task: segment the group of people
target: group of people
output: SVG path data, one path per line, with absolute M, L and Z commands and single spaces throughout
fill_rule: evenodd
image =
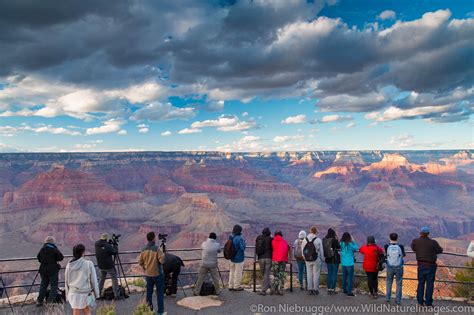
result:
M 298 267 L 298 279 L 301 290 L 307 290 L 310 295 L 318 295 L 323 261 L 327 267 L 327 291 L 329 295 L 337 295 L 336 284 L 340 265 L 342 269 L 342 292 L 348 296 L 354 296 L 353 288 L 355 253 L 359 252 L 364 258 L 362 266 L 367 276 L 367 283 L 370 297 L 376 299 L 378 295 L 378 273 L 386 268 L 386 301 L 391 301 L 392 285 L 395 278 L 396 289 L 395 302 L 401 304 L 404 260 L 406 255 L 404 246 L 398 242 L 398 234 L 389 233 L 389 241 L 382 247 L 378 246 L 374 236 L 368 236 L 365 245 L 359 246 L 350 233 L 344 232 L 339 240 L 334 229 L 330 228 L 322 239 L 318 235 L 318 229 L 314 226 L 307 231 L 300 231 L 292 246 L 284 239 L 282 231 L 278 230 L 273 233 L 267 226 L 255 240 L 255 252 L 263 279 L 260 295 L 272 294 L 283 295 L 286 276 L 286 265 L 293 257 Z M 79 244 L 73 247 L 73 259 L 67 264 L 65 274 L 65 284 L 66 298 L 73 309 L 73 314 L 90 314 L 92 304 L 95 298 L 102 298 L 104 283 L 107 275 L 111 278 L 114 294 L 117 299 L 123 298 L 118 284 L 114 258 L 118 251 L 118 247 L 108 241 L 108 236 L 105 232 L 95 246 L 100 279 L 98 282 L 95 265 L 84 257 L 86 246 Z M 206 275 L 210 273 L 214 286 L 216 295 L 220 295 L 221 287 L 219 282 L 218 255 L 223 251 L 224 257 L 230 260 L 228 287 L 230 291 L 243 291 L 241 284 L 245 257 L 246 242 L 242 235 L 242 227 L 236 224 L 223 248 L 218 241 L 216 233 L 210 233 L 208 239 L 202 243 L 202 258 L 194 291 L 194 295 L 199 295 Z M 164 252 L 156 243 L 156 234 L 150 231 L 146 236 L 148 242 L 139 255 L 138 262 L 143 269 L 146 282 L 146 302 L 153 309 L 152 297 L 155 287 L 157 294 L 157 314 L 164 314 L 165 273 L 172 274 L 170 294 L 175 295 L 180 267 L 185 265 L 179 257 Z M 418 284 L 417 291 L 417 304 L 430 306 L 433 302 L 433 294 L 437 265 L 437 255 L 444 251 L 436 240 L 430 239 L 430 229 L 424 226 L 420 231 L 420 236 L 412 241 L 411 248 L 416 255 Z M 41 286 L 37 301 L 38 306 L 43 305 L 49 284 L 51 289 L 49 295 L 48 302 L 55 302 L 58 286 L 59 262 L 65 258 L 55 245 L 54 237 L 48 236 L 37 257 L 40 263 Z M 468 256 L 474 257 L 474 241 L 468 247 Z M 170 269 L 166 273 L 167 261 Z

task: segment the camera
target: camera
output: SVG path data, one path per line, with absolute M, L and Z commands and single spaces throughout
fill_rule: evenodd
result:
M 109 244 L 111 244 L 115 246 L 118 246 L 119 240 L 119 239 L 121 236 L 121 234 L 113 234 L 111 239 L 109 239 Z
M 158 236 L 159 241 L 160 240 L 162 240 L 166 241 L 166 239 L 168 236 L 168 234 L 161 234 L 161 232 Z

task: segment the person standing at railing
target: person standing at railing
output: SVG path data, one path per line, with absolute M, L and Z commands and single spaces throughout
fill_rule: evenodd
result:
M 256 240 L 255 250 L 257 257 L 261 274 L 262 272 L 263 282 L 261 290 L 258 294 L 262 295 L 266 295 L 266 291 L 270 288 L 270 276 L 272 265 L 272 240 L 271 233 L 270 229 L 267 227 L 263 229 L 262 234 L 257 237 Z
M 419 305 L 431 306 L 433 302 L 434 283 L 436 278 L 437 264 L 437 255 L 442 253 L 443 249 L 436 240 L 434 240 L 429 237 L 430 233 L 430 229 L 427 227 L 423 227 L 420 232 L 420 237 L 413 240 L 411 246 L 412 250 L 415 252 L 416 256 L 418 270 L 417 271 L 418 284 L 417 291 L 417 300 Z
M 229 286 L 229 291 L 242 291 L 241 283 L 243 272 L 244 263 L 245 255 L 246 242 L 242 236 L 242 227 L 236 223 L 233 228 L 232 233 L 229 237 L 229 240 L 224 248 L 224 254 L 230 259 Z
M 219 295 L 220 293 L 219 275 L 218 264 L 218 255 L 221 251 L 221 247 L 217 239 L 217 235 L 213 232 L 209 234 L 208 239 L 201 244 L 202 252 L 202 258 L 201 265 L 199 270 L 197 282 L 193 292 L 195 296 L 199 296 L 203 282 L 207 273 L 210 273 L 215 289 L 215 295 Z
M 474 258 L 474 240 L 472 240 L 469 245 L 467 249 L 466 255 L 469 257 Z
M 114 260 L 114 256 L 118 254 L 118 248 L 109 242 L 109 235 L 106 233 L 102 233 L 99 240 L 95 243 L 95 250 L 97 263 L 99 270 L 99 284 L 100 298 L 103 298 L 104 291 L 103 293 L 104 283 L 108 274 L 111 278 L 114 295 L 114 299 L 119 300 L 125 298 L 121 296 L 119 289 L 117 274 Z
M 91 315 L 91 309 L 95 307 L 95 299 L 100 295 L 94 263 L 89 260 L 84 258 L 85 248 L 84 244 L 79 244 L 73 247 L 73 259 L 67 264 L 65 272 L 65 283 L 66 297 L 73 310 L 73 315 L 80 315 L 82 311 L 84 315 Z
M 323 245 L 325 260 L 328 269 L 327 282 L 328 294 L 331 295 L 337 294 L 336 290 L 337 276 L 339 265 L 341 261 L 340 256 L 340 245 L 337 239 L 336 232 L 331 228 L 329 228 L 327 234 L 323 240 Z
M 165 261 L 165 256 L 161 248 L 155 244 L 156 236 L 154 232 L 149 232 L 146 237 L 148 242 L 146 246 L 142 249 L 138 259 L 139 265 L 144 269 L 146 284 L 146 301 L 151 310 L 153 310 L 153 303 L 152 301 L 154 288 L 156 287 L 157 295 L 157 299 L 158 315 L 164 314 L 164 278 L 163 265 Z
M 342 285 L 343 293 L 349 296 L 356 296 L 352 291 L 353 287 L 354 267 L 355 261 L 354 252 L 358 251 L 359 249 L 358 245 L 353 239 L 350 233 L 344 232 L 340 241 L 341 253 L 342 279 Z
M 298 279 L 300 286 L 300 290 L 304 290 L 305 286 L 304 285 L 304 278 L 306 270 L 306 266 L 303 254 L 302 244 L 304 239 L 306 238 L 306 232 L 303 230 L 301 230 L 298 235 L 298 239 L 295 240 L 294 245 L 294 257 L 298 267 Z
M 270 290 L 270 294 L 284 295 L 284 282 L 286 275 L 285 268 L 286 270 L 286 265 L 289 261 L 290 249 L 288 242 L 283 238 L 283 233 L 279 230 L 275 232 L 275 236 L 272 241 L 272 262 L 273 282 Z
M 65 258 L 64 257 L 55 244 L 55 238 L 52 236 L 46 236 L 45 242 L 43 246 L 37 255 L 37 258 L 40 263 L 39 273 L 41 278 L 40 291 L 37 300 L 37 306 L 42 306 L 46 295 L 48 286 L 50 286 L 50 291 L 47 302 L 55 303 L 56 301 L 58 290 L 58 274 L 61 268 L 61 266 L 57 263 Z
M 403 268 L 404 260 L 405 255 L 406 257 L 404 246 L 398 243 L 398 233 L 391 233 L 389 236 L 390 242 L 384 246 L 386 257 L 386 263 L 387 267 L 386 272 L 386 301 L 390 302 L 392 290 L 392 286 L 394 277 L 396 278 L 396 304 L 399 305 L 401 304 L 402 292 L 402 287 L 404 267 Z
M 316 236 L 318 232 L 316 227 L 314 226 L 310 228 L 310 232 L 302 243 L 302 249 L 306 264 L 308 286 L 308 290 L 310 295 L 319 295 L 320 275 L 322 263 L 325 260 L 322 242 L 320 238 Z
M 366 273 L 367 277 L 367 282 L 370 293 L 369 297 L 374 299 L 378 298 L 378 274 L 379 270 L 378 267 L 378 263 L 380 258 L 383 253 L 383 249 L 376 244 L 374 236 L 367 236 L 367 244 L 362 246 L 359 250 L 360 253 L 364 255 L 363 268 Z

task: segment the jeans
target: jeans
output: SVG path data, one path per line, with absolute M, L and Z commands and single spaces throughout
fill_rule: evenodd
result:
M 146 282 L 146 301 L 151 310 L 153 310 L 153 304 L 152 300 L 154 288 L 156 286 L 157 295 L 158 313 L 159 314 L 163 313 L 164 311 L 164 277 L 162 272 L 160 275 L 154 277 L 150 277 L 146 276 L 145 278 Z
M 244 262 L 238 263 L 236 263 L 230 262 L 229 284 L 229 289 L 239 289 L 241 286 L 241 282 L 244 264 Z
M 308 290 L 319 290 L 320 278 L 320 274 L 322 263 L 319 257 L 316 261 L 306 262 L 307 277 L 308 283 Z
M 100 276 L 99 285 L 99 292 L 102 297 L 103 293 L 103 289 L 107 274 L 109 275 L 112 281 L 112 285 L 114 294 L 114 298 L 116 299 L 120 297 L 117 275 L 115 267 L 110 269 L 100 269 L 99 272 L 99 278 Z
M 304 277 L 306 270 L 306 266 L 305 261 L 297 261 L 298 269 L 298 277 L 299 283 L 301 288 L 304 288 Z
M 333 290 L 335 290 L 336 286 L 338 269 L 339 268 L 339 264 L 335 264 L 329 263 L 327 265 L 328 272 L 327 281 L 327 288 Z
M 201 266 L 199 270 L 198 277 L 194 291 L 194 294 L 199 295 L 204 279 L 208 272 L 212 275 L 211 276 L 215 289 L 215 292 L 217 295 L 220 294 L 219 274 L 217 266 L 215 267 L 210 268 Z
M 378 294 L 378 271 L 376 272 L 366 272 L 367 278 L 367 282 L 370 294 L 374 295 Z
M 351 266 L 342 266 L 342 288 L 344 293 L 352 293 L 353 283 L 354 267 L 353 265 Z
M 418 280 L 417 295 L 417 299 L 419 305 L 424 303 L 429 306 L 433 304 L 433 298 L 434 284 L 437 267 L 434 263 L 433 265 L 419 265 L 417 275 Z M 425 283 L 426 285 L 426 291 L 425 288 Z
M 395 267 L 393 267 L 387 266 L 386 277 L 387 275 L 386 282 L 386 301 L 390 301 L 391 297 L 393 280 L 394 276 L 396 279 L 396 303 L 399 304 L 401 303 L 402 293 L 402 286 L 403 270 L 403 266 Z
M 270 288 L 270 277 L 272 262 L 271 258 L 262 258 L 258 260 L 261 274 L 262 272 L 263 279 L 262 290 L 263 292 L 268 291 L 266 290 Z
M 40 274 L 41 280 L 39 295 L 38 294 L 37 302 L 41 303 L 44 301 L 47 291 L 48 286 L 50 286 L 50 291 L 47 302 L 56 302 L 56 298 L 58 290 L 58 272 L 49 275 L 45 274 Z

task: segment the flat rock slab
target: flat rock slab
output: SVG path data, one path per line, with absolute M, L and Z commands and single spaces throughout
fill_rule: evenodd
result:
M 193 296 L 191 297 L 186 297 L 178 301 L 177 302 L 176 304 L 180 306 L 195 310 L 199 310 L 210 307 L 218 307 L 222 306 L 224 302 L 221 300 L 219 300 L 217 296 Z

